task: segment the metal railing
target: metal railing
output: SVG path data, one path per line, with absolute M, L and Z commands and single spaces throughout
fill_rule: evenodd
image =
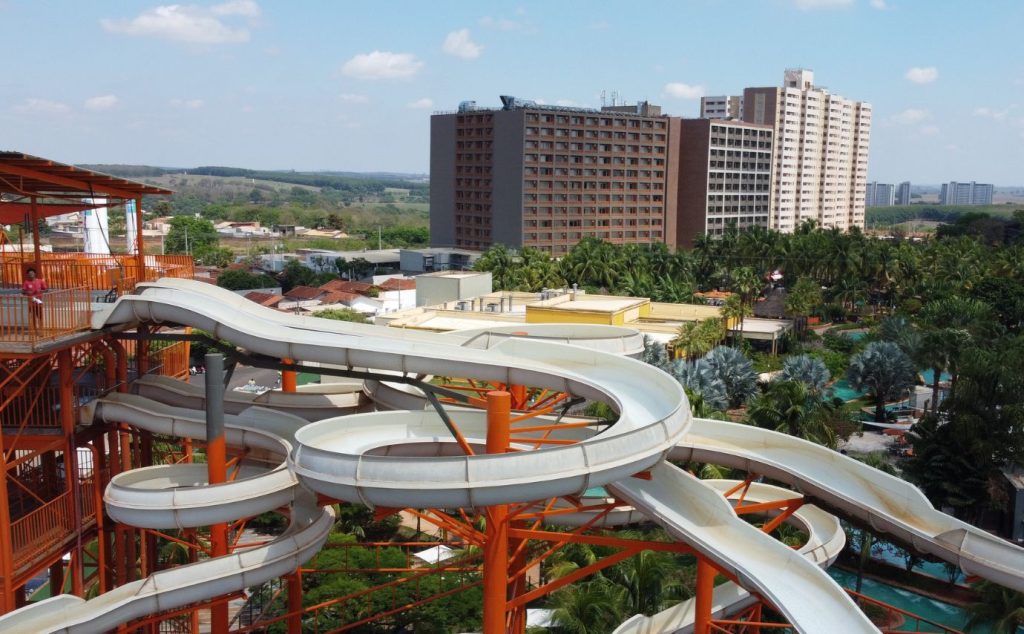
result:
M 116 288 L 125 288 L 127 280 L 152 281 L 164 277 L 191 279 L 194 275 L 194 261 L 189 255 L 148 255 L 144 257 L 145 272 L 139 271 L 139 259 L 133 255 L 109 255 L 74 253 L 47 253 L 42 255 L 38 264 L 38 276 L 45 280 L 48 286 L 55 289 L 85 287 L 92 291 L 109 291 Z M 23 281 L 25 268 L 36 265 L 33 254 L 5 253 L 0 260 L 0 286 L 7 288 L 20 288 Z
M 32 345 L 91 329 L 91 297 L 89 289 L 83 286 L 46 292 L 39 299 L 17 294 L 0 294 L 0 343 L 19 343 Z
M 71 491 L 66 491 L 49 502 L 10 524 L 11 545 L 14 562 L 14 566 L 16 570 L 54 548 L 61 538 L 72 533 L 75 528 L 74 499 Z

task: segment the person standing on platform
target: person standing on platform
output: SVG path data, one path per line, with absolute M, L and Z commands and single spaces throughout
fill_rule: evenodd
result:
M 42 326 L 43 314 L 43 303 L 42 296 L 48 289 L 47 285 L 44 279 L 37 276 L 36 268 L 30 267 L 26 270 L 22 288 L 22 294 L 28 298 L 29 312 L 33 330 L 37 330 Z

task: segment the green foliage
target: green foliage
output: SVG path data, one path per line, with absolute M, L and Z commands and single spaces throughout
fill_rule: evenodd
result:
M 681 350 L 686 358 L 694 359 L 703 357 L 721 343 L 726 334 L 725 321 L 721 318 L 714 317 L 703 320 L 685 322 L 679 327 L 676 338 L 672 342 L 674 350 Z
M 730 407 L 739 407 L 750 399 L 757 392 L 757 376 L 749 359 L 736 349 L 720 346 L 711 351 L 704 359 L 724 385 Z
M 857 389 L 866 389 L 875 401 L 875 421 L 885 421 L 885 401 L 899 398 L 904 390 L 913 385 L 916 379 L 916 372 L 909 356 L 895 344 L 890 342 L 872 342 L 859 354 L 852 357 L 846 377 L 851 386 Z
M 283 291 L 285 293 L 298 286 L 307 286 L 312 284 L 317 274 L 311 269 L 307 267 L 299 260 L 290 260 L 286 264 L 282 272 L 279 277 Z
M 169 232 L 165 238 L 164 243 L 165 252 L 174 254 L 197 253 L 204 249 L 215 248 L 218 244 L 218 237 L 212 221 L 186 216 L 178 216 L 171 219 Z
M 772 382 L 766 391 L 755 398 L 750 404 L 747 411 L 748 422 L 759 427 L 788 434 L 832 448 L 836 447 L 836 432 L 829 423 L 828 410 L 829 405 L 813 394 L 804 383 L 797 381 L 781 380 Z
M 970 616 L 965 629 L 973 632 L 975 627 L 985 624 L 989 626 L 993 634 L 1016 634 L 1024 623 L 1024 594 L 988 581 L 983 581 L 973 586 L 978 594 L 978 600 L 967 608 Z
M 317 311 L 312 316 L 319 318 L 358 323 L 370 323 L 366 316 L 358 311 L 350 308 L 341 308 L 337 309 L 329 309 Z
M 218 278 L 217 285 L 230 290 L 242 290 L 266 288 L 278 287 L 278 282 L 268 275 L 262 273 L 256 274 L 243 270 L 228 270 L 222 272 Z
M 823 361 L 809 355 L 797 355 L 788 357 L 783 361 L 781 373 L 778 377 L 784 381 L 796 381 L 805 385 L 811 394 L 821 394 L 832 376 Z

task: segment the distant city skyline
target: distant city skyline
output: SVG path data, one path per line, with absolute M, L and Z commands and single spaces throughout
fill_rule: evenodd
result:
M 72 163 L 125 163 L 170 166 L 225 165 L 261 169 L 428 172 L 430 112 L 455 109 L 463 99 L 497 107 L 501 93 L 552 104 L 600 107 L 602 94 L 630 102 L 647 99 L 674 115 L 697 117 L 701 96 L 735 94 L 749 86 L 777 86 L 780 68 L 808 67 L 834 92 L 871 103 L 874 114 L 868 179 L 876 182 L 936 184 L 964 178 L 1005 186 L 1018 185 L 1024 154 L 1024 66 L 1016 49 L 1016 27 L 1024 18 L 1024 5 L 1007 0 L 973 3 L 902 0 L 801 0 L 654 2 L 641 7 L 528 1 L 499 6 L 448 2 L 403 4 L 385 12 L 371 4 L 329 3 L 313 5 L 247 0 L 179 4 L 6 0 L 0 4 L 10 50 L 20 52 L 1 83 L 0 122 L 5 147 Z M 744 46 L 720 47 L 718 25 Z M 940 36 L 951 24 L 959 25 L 956 47 Z

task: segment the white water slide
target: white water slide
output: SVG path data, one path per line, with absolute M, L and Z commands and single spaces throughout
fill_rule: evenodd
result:
M 229 444 L 258 447 L 281 461 L 248 469 L 237 482 L 206 487 L 204 467 L 148 467 L 123 474 L 110 483 L 106 497 L 110 515 L 127 523 L 158 528 L 212 524 L 291 504 L 292 524 L 282 537 L 263 547 L 155 574 L 86 602 L 63 595 L 0 617 L 0 630 L 7 632 L 100 632 L 126 620 L 217 596 L 284 574 L 316 553 L 329 529 L 332 518 L 297 487 L 296 477 L 313 490 L 351 502 L 392 507 L 475 507 L 581 494 L 602 484 L 737 578 L 744 587 L 772 603 L 799 632 L 876 632 L 840 587 L 817 566 L 832 560 L 839 535 L 818 529 L 801 556 L 735 516 L 721 494 L 663 461 L 669 454 L 730 465 L 789 482 L 812 498 L 898 536 L 911 536 L 916 546 L 962 564 L 965 570 L 1020 588 L 1021 552 L 935 511 L 913 487 L 815 445 L 752 428 L 691 419 L 681 386 L 665 373 L 622 355 L 637 353 L 635 337 L 589 329 L 578 346 L 557 343 L 574 339 L 561 327 L 526 326 L 516 329 L 549 341 L 524 338 L 517 333 L 438 335 L 285 315 L 198 281 L 162 280 L 118 301 L 94 326 L 164 323 L 194 326 L 257 354 L 408 376 L 447 375 L 542 387 L 609 403 L 621 416 L 615 424 L 572 445 L 498 455 L 460 456 L 442 419 L 433 411 L 357 414 L 313 423 L 256 407 L 227 418 Z M 201 414 L 127 394 L 101 401 L 95 414 L 173 435 L 204 437 Z M 684 606 L 673 614 L 630 619 L 622 631 L 653 632 L 685 630 Z M 472 445 L 483 446 L 487 429 L 482 411 L 455 411 L 460 428 Z M 716 588 L 718 609 L 750 600 L 743 589 Z M 423 395 L 405 389 L 407 400 L 423 406 Z M 651 481 L 629 477 L 650 468 Z

